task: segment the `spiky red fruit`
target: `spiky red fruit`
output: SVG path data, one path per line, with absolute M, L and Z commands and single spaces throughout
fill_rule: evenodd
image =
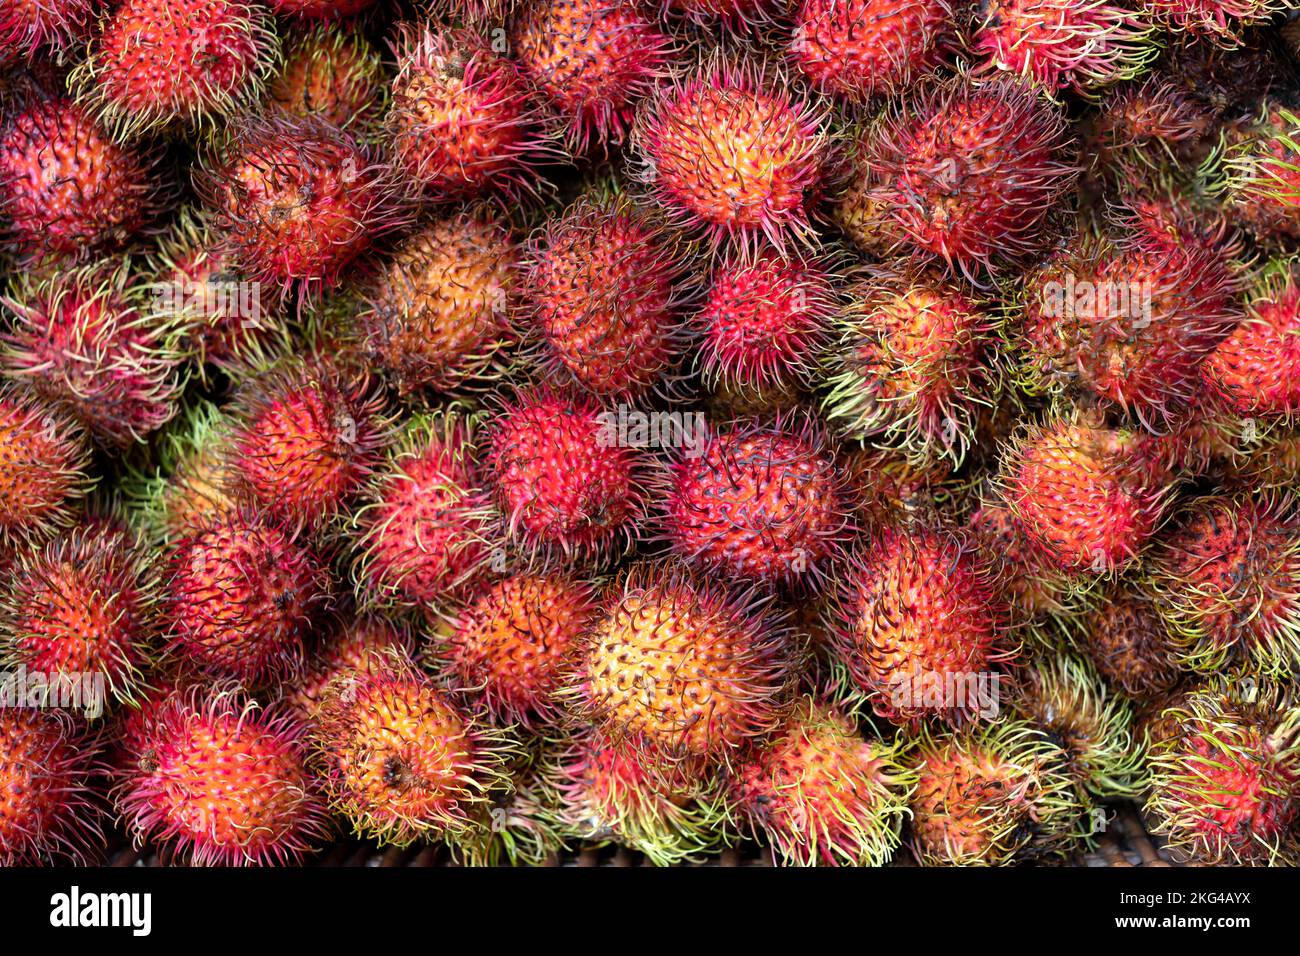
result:
M 0 385 L 0 552 L 7 552 L 24 542 L 36 541 L 71 522 L 73 510 L 91 485 L 86 473 L 91 450 L 84 434 L 69 417 L 55 407 L 9 385 Z
M 622 197 L 606 202 L 579 199 L 530 246 L 524 284 L 528 330 L 541 338 L 547 362 L 565 376 L 598 395 L 622 397 L 644 392 L 662 379 L 677 355 L 676 330 L 680 321 L 678 284 L 684 270 L 679 252 L 647 216 Z
M 1023 624 L 1077 611 L 1075 599 L 1083 589 L 1078 581 L 1063 573 L 1029 540 L 1019 520 L 1001 500 L 993 499 L 982 502 L 969 519 L 968 526 L 975 535 L 980 546 L 1000 570 L 998 577 L 1013 612 L 1013 624 Z
M 760 391 L 776 385 L 794 385 L 803 382 L 827 336 L 837 299 L 827 267 L 821 263 L 764 254 L 751 264 L 732 258 L 715 268 L 707 295 L 693 322 L 700 335 L 700 362 L 706 379 L 725 388 Z
M 382 400 L 365 379 L 358 379 L 325 366 L 278 366 L 243 391 L 229 451 L 238 490 L 271 514 L 297 527 L 319 528 L 348 507 L 374 469 L 387 428 L 382 416 Z
M 175 124 L 189 126 L 213 122 L 238 111 L 256 99 L 279 51 L 270 16 L 261 5 L 240 0 L 125 0 L 102 20 L 88 57 L 71 78 L 80 98 L 125 140 L 149 129 Z
M 1116 3 L 1081 0 L 997 0 L 983 8 L 983 18 L 975 32 L 975 47 L 993 67 L 1030 78 L 1050 92 L 1068 89 L 1083 93 L 1138 75 L 1158 52 L 1153 31 L 1141 14 Z
M 32 390 L 76 418 L 102 444 L 118 448 L 143 439 L 175 415 L 180 390 L 176 328 L 170 320 L 143 312 L 134 290 L 128 289 L 129 262 L 114 269 L 95 267 L 60 274 L 39 284 L 22 282 L 0 302 L 15 314 L 15 324 L 0 337 L 4 352 L 0 364 L 8 376 L 26 381 Z
M 11 116 L 0 134 L 0 211 L 7 222 L 9 237 L 19 253 L 33 260 L 49 255 L 71 258 L 122 247 L 152 219 L 156 188 L 149 163 L 134 147 L 115 144 L 84 108 L 64 98 L 40 100 Z
M 885 528 L 857 555 L 843 577 L 829 618 L 832 640 L 855 694 L 865 694 L 878 715 L 899 722 L 917 721 L 932 714 L 956 722 L 996 714 L 998 677 L 994 669 L 1015 652 L 1005 635 L 1007 613 L 988 559 L 958 533 L 921 526 Z
M 136 842 L 151 840 L 174 848 L 195 866 L 221 866 L 295 864 L 325 841 L 328 831 L 326 807 L 317 782 L 306 766 L 307 749 L 305 727 L 291 716 L 260 710 L 231 691 L 214 693 L 196 690 L 174 695 L 162 707 L 142 739 L 138 760 L 124 770 L 114 798 Z
M 637 565 L 625 572 L 609 591 L 600 616 L 592 630 L 579 674 L 581 696 L 594 724 L 614 740 L 661 760 L 696 757 L 728 764 L 742 745 L 778 726 L 782 716 L 794 656 L 785 633 L 767 612 L 767 605 L 739 593 L 653 565 Z
M 517 13 L 511 28 L 511 51 L 530 80 L 541 88 L 566 119 L 571 141 L 582 151 L 594 143 L 615 145 L 623 141 L 640 98 L 651 90 L 664 71 L 670 51 L 670 40 L 647 15 L 639 0 L 532 0 Z
M 253 118 L 241 127 L 198 179 L 216 233 L 248 277 L 282 288 L 298 286 L 309 292 L 335 285 L 350 265 L 382 235 L 403 222 L 401 203 L 387 169 L 371 161 L 370 154 L 344 133 L 318 117 L 276 116 Z
M 877 96 L 889 96 L 902 91 L 938 65 L 955 38 L 953 10 L 947 0 L 913 0 L 885 5 L 878 0 L 800 0 L 795 11 L 795 25 L 788 56 L 798 69 L 823 93 L 856 102 L 865 102 Z
M 86 526 L 67 533 L 13 564 L 0 599 L 0 648 L 9 665 L 46 675 L 52 700 L 57 700 L 65 687 L 85 687 L 102 680 L 103 688 L 117 700 L 131 699 L 151 653 L 156 629 L 153 604 L 157 596 L 156 584 L 142 554 L 125 532 L 109 527 Z M 86 706 L 103 708 L 105 700 L 87 701 Z
M 592 589 L 587 583 L 558 573 L 524 571 L 499 580 L 482 588 L 455 614 L 453 622 L 437 636 L 436 654 L 458 686 L 473 692 L 496 721 L 534 726 L 553 722 L 561 712 L 558 694 L 572 672 L 581 641 L 596 610 Z
M 478 577 L 492 553 L 493 528 L 488 496 L 482 489 L 470 442 L 472 422 L 455 410 L 412 418 L 389 458 L 373 478 L 366 503 L 355 515 L 359 533 L 355 541 L 357 560 L 353 577 L 362 599 L 367 602 L 429 605 L 465 589 Z
M 0 52 L 0 60 L 7 53 L 17 53 L 27 58 L 43 47 L 48 47 L 57 52 L 61 52 L 83 36 L 102 0 L 6 0 L 0 7 Z
M 664 531 L 674 551 L 681 559 L 708 571 L 756 583 L 815 581 L 823 577 L 850 533 L 846 482 L 824 440 L 809 423 L 779 418 L 773 426 L 746 422 L 697 437 L 672 464 L 666 493 Z
M 1248 298 L 1245 317 L 1208 357 L 1202 368 L 1204 376 L 1213 389 L 1239 414 L 1272 417 L 1290 416 L 1300 412 L 1300 287 L 1293 272 L 1288 268 L 1266 280 L 1261 288 Z
M 859 159 L 871 165 L 878 183 L 868 198 L 881 209 L 896 244 L 944 261 L 950 269 L 972 278 L 1003 260 L 1021 257 L 1037 248 L 1044 221 L 1073 183 L 1078 170 L 1066 161 L 1065 123 L 1060 111 L 1037 98 L 1029 87 L 1009 80 L 978 82 L 957 78 L 906 104 L 894 107 L 872 139 L 870 151 Z
M 542 390 L 520 395 L 500 411 L 493 424 L 486 463 L 509 534 L 529 549 L 597 561 L 625 552 L 633 544 L 648 507 L 647 459 L 636 443 L 622 440 L 613 413 L 603 412 L 591 401 Z
M 634 137 L 646 180 L 670 216 L 683 225 L 705 234 L 715 247 L 731 242 L 748 252 L 766 243 L 782 252 L 792 244 L 811 244 L 814 234 L 808 220 L 809 204 L 820 183 L 828 144 L 823 128 L 826 108 L 801 99 L 778 82 L 752 69 L 715 65 L 662 86 L 639 112 Z
M 1121 568 L 1141 552 L 1161 520 L 1169 490 L 1166 472 L 1151 461 L 1146 444 L 1129 432 L 1061 419 L 1034 427 L 1005 453 L 1002 468 L 1003 495 L 1032 542 L 1047 558 L 1063 569 L 1101 574 Z
M 18 707 L 0 707 L 0 867 L 82 863 L 104 843 L 100 823 L 102 813 L 92 792 L 92 776 L 99 771 L 96 747 L 65 713 Z
M 365 332 L 367 346 L 380 365 L 391 373 L 403 393 L 428 388 L 447 389 L 484 370 L 494 353 L 505 343 L 508 312 L 513 300 L 518 250 L 507 226 L 487 210 L 461 211 L 435 220 L 405 240 L 386 261 L 369 294 L 366 308 L 357 319 Z
M 345 675 L 327 688 L 318 719 L 318 751 L 327 768 L 328 788 L 334 808 L 362 835 L 403 846 L 421 838 L 465 836 L 488 810 L 493 790 L 506 783 L 505 767 L 515 751 L 505 736 L 466 717 L 436 685 L 410 667 L 396 663 L 375 673 Z
M 169 649 L 183 661 L 205 673 L 260 684 L 283 677 L 299 667 L 313 612 L 324 601 L 327 582 L 316 558 L 282 528 L 255 521 L 241 512 L 211 521 L 179 540 L 171 550 L 162 608 L 170 629 Z
M 473 32 L 404 27 L 399 32 L 393 47 L 398 66 L 387 123 L 395 154 L 406 174 L 435 199 L 476 194 L 491 186 L 510 192 L 536 192 L 537 176 L 531 167 L 547 155 L 548 148 L 540 130 L 539 117 L 517 64 L 496 52 L 488 42 Z
M 296 33 L 286 45 L 284 64 L 268 86 L 268 100 L 276 106 L 296 115 L 315 115 L 340 128 L 364 135 L 373 133 L 383 106 L 384 74 L 380 55 L 359 31 L 321 24 L 312 29 Z
M 1152 597 L 1144 589 L 1124 587 L 1099 602 L 1083 621 L 1081 639 L 1082 647 L 1102 675 L 1116 688 L 1136 699 L 1151 699 L 1172 689 L 1180 677 L 1176 647 Z
M 1150 10 L 1157 17 L 1197 38 L 1204 38 L 1226 46 L 1234 46 L 1241 43 L 1241 28 L 1253 26 L 1267 20 L 1285 6 L 1274 0 L 1150 0 Z
M 1219 181 L 1212 184 L 1223 199 L 1234 221 L 1246 227 L 1260 242 L 1288 247 L 1300 238 L 1300 117 L 1271 99 L 1265 101 L 1259 115 L 1233 124 L 1225 132 L 1224 156 Z
M 852 722 L 837 711 L 804 698 L 776 736 L 738 769 L 732 788 L 740 812 L 757 834 L 767 837 L 778 861 L 795 865 L 879 866 L 887 863 L 900 841 L 900 830 L 915 777 L 899 764 L 901 744 L 860 738 Z
M 390 665 L 393 660 L 410 660 L 414 649 L 410 634 L 386 618 L 369 615 L 348 618 L 326 637 L 311 656 L 305 671 L 286 688 L 286 702 L 301 718 L 314 720 L 328 693 L 328 689 L 334 681 L 358 673 L 377 673 Z

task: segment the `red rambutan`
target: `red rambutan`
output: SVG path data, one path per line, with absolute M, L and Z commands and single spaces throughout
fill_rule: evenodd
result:
M 1224 132 L 1220 151 L 1206 159 L 1202 172 L 1212 192 L 1221 197 L 1227 212 L 1265 245 L 1293 245 L 1300 237 L 1300 117 L 1271 99 L 1265 101 L 1258 116 L 1232 123 Z
M 1300 285 L 1297 281 L 1297 271 L 1292 263 L 1277 263 L 1267 270 L 1245 301 L 1246 316 L 1209 356 L 1202 367 L 1204 379 L 1240 415 L 1288 418 L 1300 412 Z
M 292 114 L 317 117 L 366 139 L 375 133 L 384 107 L 387 82 L 380 54 L 360 31 L 319 23 L 312 28 L 297 31 L 286 41 L 284 62 L 279 71 L 269 82 L 267 91 L 269 103 Z
M 37 541 L 71 523 L 75 509 L 93 483 L 86 473 L 90 462 L 90 447 L 86 436 L 71 418 L 55 407 L 11 385 L 3 384 L 0 388 L 0 555 L 13 551 L 22 544 Z
M 58 54 L 71 47 L 85 36 L 102 0 L 5 0 L 0 6 L 0 61 L 13 52 L 28 59 L 44 46 Z

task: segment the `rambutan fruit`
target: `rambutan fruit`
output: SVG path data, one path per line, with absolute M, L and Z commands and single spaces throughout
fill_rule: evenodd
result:
M 98 682 L 115 700 L 130 700 L 155 649 L 158 585 L 140 543 L 118 529 L 88 525 L 67 532 L 15 561 L 7 570 L 5 587 L 0 592 L 0 656 L 8 665 L 44 675 L 52 702 L 74 685 L 84 689 Z M 86 704 L 101 709 L 107 701 L 97 700 Z
M 705 28 L 721 26 L 730 31 L 751 31 L 769 26 L 778 20 L 783 6 L 781 0 L 661 0 L 661 5 L 666 11 L 683 16 L 689 22 Z
M 1250 865 L 1295 865 L 1296 853 L 1292 835 L 1300 810 L 1296 786 L 1300 757 L 1296 744 L 1297 708 L 1278 687 L 1251 683 L 1251 703 L 1216 689 L 1192 691 L 1161 716 L 1173 729 L 1153 745 L 1150 794 L 1145 807 L 1154 833 L 1161 835 L 1178 856 L 1207 864 Z
M 1208 673 L 1220 671 L 1231 658 L 1242 658 L 1268 673 L 1289 673 L 1300 664 L 1300 522 L 1287 495 L 1203 497 L 1188 504 L 1175 527 L 1157 541 L 1147 566 L 1151 587 L 1178 648 L 1183 666 Z
M 671 43 L 638 0 L 531 0 L 516 12 L 509 31 L 511 52 L 530 81 L 542 91 L 565 119 L 568 141 L 582 153 L 594 145 L 615 146 L 622 142 L 630 126 L 637 103 L 663 77 L 672 50 Z
M 256 101 L 280 54 L 272 20 L 263 5 L 236 0 L 124 0 L 102 18 L 87 57 L 70 76 L 70 85 L 78 91 L 78 98 L 125 142 L 142 133 L 165 126 L 194 127 L 231 116 Z
M 354 378 L 327 365 L 291 362 L 273 367 L 244 388 L 239 395 L 228 448 L 237 491 L 263 509 L 297 527 L 319 529 L 350 507 L 376 466 L 388 429 L 382 398 L 365 378 Z
M 469 692 L 495 722 L 535 727 L 555 723 L 562 713 L 561 691 L 573 674 L 586 632 L 598 609 L 592 586 L 580 579 L 551 571 L 521 571 L 485 584 L 451 614 L 447 626 L 433 635 L 430 651 L 454 686 Z
M 490 811 L 493 792 L 509 785 L 508 767 L 518 747 L 502 732 L 476 722 L 461 712 L 444 692 L 408 665 L 395 660 L 374 674 L 345 674 L 325 689 L 318 714 L 317 751 L 327 770 L 326 777 L 332 808 L 353 826 L 356 832 L 385 844 L 406 845 L 423 838 L 471 836 L 481 814 Z
M 1214 391 L 1235 411 L 1245 416 L 1288 417 L 1300 413 L 1300 287 L 1296 266 L 1288 261 L 1267 266 L 1248 295 L 1245 305 L 1245 317 L 1208 357 L 1202 366 L 1203 376 Z
M 270 104 L 292 114 L 303 116 L 317 116 L 337 127 L 367 139 L 376 132 L 386 100 L 387 83 L 380 55 L 360 31 L 326 24 L 319 24 L 311 28 L 295 31 L 286 41 L 284 62 L 267 86 L 267 99 Z
M 650 462 L 633 434 L 621 435 L 615 413 L 605 412 L 594 401 L 542 388 L 518 394 L 503 404 L 491 423 L 484 464 L 509 536 L 528 551 L 598 563 L 625 553 L 632 547 L 645 520 L 649 502 Z
M 1065 752 L 1064 770 L 1078 785 L 1099 798 L 1138 795 L 1145 786 L 1145 749 L 1140 734 L 1134 732 L 1134 713 L 1130 702 L 1110 689 L 1089 662 L 1071 654 L 1053 653 L 1016 670 L 1010 696 L 1012 709 Z
M 71 47 L 85 36 L 102 0 L 6 0 L 0 8 L 0 61 L 10 54 L 16 54 L 24 58 L 31 58 L 40 48 L 48 48 L 57 54 Z
M 943 454 L 960 464 L 971 444 L 979 405 L 989 405 L 997 381 L 991 362 L 991 341 L 996 322 L 980 298 L 939 274 L 886 267 L 854 284 L 850 294 L 852 303 L 838 321 L 838 340 L 829 355 L 829 388 L 822 402 L 829 418 L 854 440 L 876 439 L 900 445 L 921 459 Z
M 85 863 L 105 843 L 101 827 L 103 812 L 94 794 L 93 779 L 101 769 L 96 745 L 67 713 L 26 707 L 0 706 L 0 867 Z
M 1235 222 L 1245 227 L 1261 242 L 1271 245 L 1293 245 L 1300 237 L 1300 117 L 1272 99 L 1266 100 L 1257 116 L 1236 122 L 1225 129 L 1219 150 L 1203 163 L 1202 173 L 1211 191 L 1218 195 Z
M 1104 678 L 1122 692 L 1137 700 L 1150 700 L 1173 689 L 1180 677 L 1176 646 L 1152 595 L 1144 588 L 1125 583 L 1119 585 L 1093 608 L 1081 622 L 1079 638 L 1080 647 Z
M 1171 487 L 1168 472 L 1154 459 L 1149 443 L 1130 431 L 1090 423 L 1085 416 L 1063 416 L 1030 427 L 1003 450 L 1000 476 L 1001 494 L 1035 547 L 1050 561 L 1065 570 L 1105 574 L 1126 566 L 1143 550 L 1163 518 Z
M 552 144 L 518 65 L 497 51 L 489 41 L 473 31 L 401 24 L 393 46 L 397 66 L 387 123 L 393 150 L 404 173 L 433 200 L 476 195 L 490 187 L 512 194 L 538 192 L 540 181 L 534 166 L 560 155 Z
M 837 586 L 826 618 L 846 697 L 864 697 L 880 717 L 901 723 L 914 723 L 931 714 L 955 723 L 995 716 L 998 706 L 999 666 L 1017 652 L 1007 633 L 1007 610 L 995 582 L 991 561 L 961 532 L 920 525 L 883 528 L 853 557 Z
M 306 766 L 308 750 L 305 726 L 292 717 L 274 710 L 261 710 L 232 689 L 197 689 L 172 695 L 149 724 L 135 765 L 124 770 L 113 794 L 122 818 L 137 844 L 149 840 L 172 848 L 195 866 L 295 865 L 323 843 L 329 832 L 327 810 L 318 783 Z
M 776 862 L 804 866 L 820 865 L 881 866 L 888 862 L 901 839 L 901 827 L 916 780 L 915 773 L 903 765 L 903 742 L 860 738 L 852 721 L 834 709 L 802 697 L 783 727 L 738 768 L 730 785 L 738 811 L 758 838 L 769 841 Z
M 495 554 L 495 521 L 488 494 L 483 489 L 472 443 L 476 421 L 454 407 L 414 417 L 407 423 L 385 462 L 377 469 L 366 492 L 364 503 L 355 515 L 353 581 L 362 604 L 427 606 L 461 593 L 475 581 Z
M 623 196 L 604 201 L 582 198 L 544 228 L 529 245 L 522 285 L 524 301 L 523 334 L 541 339 L 542 358 L 549 370 L 598 395 L 623 398 L 643 393 L 663 380 L 677 356 L 684 270 L 682 255 L 656 223 Z
M 734 258 L 718 263 L 713 272 L 708 290 L 692 322 L 699 339 L 700 367 L 705 380 L 727 391 L 754 392 L 805 384 L 826 339 L 838 304 L 831 267 L 814 259 L 788 258 L 768 253 L 749 263 Z
M 1121 185 L 1129 181 L 1134 171 L 1158 169 L 1166 159 L 1180 159 L 1208 134 L 1212 120 L 1209 111 L 1169 78 L 1156 73 L 1140 84 L 1126 85 L 1109 94 L 1104 103 L 1085 120 L 1082 154 L 1090 162 L 1092 172 L 1109 177 L 1106 181 Z
M 875 157 L 889 128 L 884 114 L 871 121 L 857 124 L 848 134 L 834 192 L 829 197 L 826 213 L 831 223 L 861 251 L 880 259 L 889 259 L 898 241 L 890 216 L 890 207 L 881 202 L 878 191 L 883 179 L 876 167 Z
M 917 785 L 911 801 L 911 838 L 913 853 L 926 866 L 1004 865 L 1061 853 L 1076 835 L 1084 808 L 1068 775 L 1063 771 L 1064 753 L 1030 725 L 1014 718 L 977 730 L 936 734 L 923 730 L 916 758 Z
M 825 129 L 827 106 L 799 97 L 783 78 L 766 76 L 756 67 L 715 63 L 661 85 L 638 112 L 632 139 L 640 164 L 640 174 L 666 212 L 677 224 L 705 236 L 715 249 L 731 244 L 747 257 L 767 245 L 784 254 L 790 246 L 813 246 L 817 238 L 807 215 L 821 182 L 830 137 Z
M 746 591 L 733 591 L 658 564 L 638 564 L 623 572 L 604 597 L 601 613 L 589 634 L 576 685 L 579 707 L 614 744 L 635 750 L 657 766 L 699 758 L 711 763 L 731 764 L 743 745 L 777 728 L 785 712 L 796 654 L 769 602 Z
M 179 662 L 212 676 L 236 679 L 254 686 L 274 682 L 299 670 L 314 614 L 327 598 L 328 581 L 318 558 L 281 526 L 259 521 L 242 509 L 224 517 L 213 519 L 178 540 L 168 551 L 162 610 L 168 629 L 169 650 Z
M 671 866 L 696 860 L 719 847 L 726 817 L 719 794 L 706 782 L 694 779 L 689 772 L 680 769 L 666 775 L 633 750 L 613 744 L 598 732 L 587 731 L 544 755 L 541 775 L 553 818 L 563 834 L 583 843 L 599 846 L 613 842 L 642 853 L 655 866 Z
M 341 619 L 327 634 L 309 657 L 306 669 L 284 687 L 286 704 L 304 720 L 314 720 L 332 683 L 353 674 L 375 674 L 387 668 L 396 655 L 397 659 L 410 661 L 414 652 L 414 642 L 406 629 L 386 618 L 375 615 L 355 615 Z
M 0 554 L 11 552 L 26 543 L 38 541 L 71 523 L 76 508 L 93 483 L 87 472 L 91 455 L 88 439 L 75 421 L 55 406 L 9 384 L 0 384 Z
M 269 5 L 274 12 L 282 16 L 313 20 L 317 19 L 326 20 L 351 17 L 371 7 L 376 0 L 269 0 Z
M 0 213 L 6 221 L 8 240 L 19 254 L 32 262 L 49 257 L 72 259 L 121 248 L 153 220 L 158 192 L 150 157 L 132 146 L 115 144 L 85 108 L 65 98 L 41 98 L 10 114 L 0 133 Z
M 1028 86 L 1005 78 L 978 82 L 959 76 L 904 104 L 895 105 L 872 136 L 869 154 L 858 159 L 872 164 L 878 185 L 870 192 L 870 202 L 885 212 L 885 231 L 896 238 L 892 246 L 943 261 L 950 270 L 973 280 L 982 271 L 1033 252 L 1040 245 L 1046 220 L 1073 185 L 1078 171 L 1069 161 L 1065 122 L 1059 110 L 1037 98 Z
M 1275 0 L 1148 0 L 1147 7 L 1155 18 L 1196 39 L 1206 40 L 1229 47 L 1242 43 L 1242 29 L 1268 21 L 1278 11 L 1286 8 L 1286 4 Z
M 794 11 L 794 28 L 787 55 L 790 61 L 822 93 L 857 103 L 898 94 L 939 65 L 955 39 L 955 14 L 948 0 L 910 0 L 901 4 L 885 5 L 876 0 L 800 0 Z
M 406 238 L 386 260 L 373 281 L 366 307 L 358 317 L 370 352 L 405 394 L 428 388 L 447 389 L 483 372 L 507 338 L 508 312 L 514 301 L 518 251 L 508 226 L 488 208 L 462 210 L 438 217 Z
M 78 420 L 100 444 L 116 449 L 141 440 L 171 419 L 176 411 L 181 386 L 178 368 L 183 357 L 179 349 L 179 330 L 175 320 L 151 313 L 132 280 L 129 259 L 61 272 L 44 281 L 22 277 L 0 301 L 15 317 L 12 326 L 0 338 L 0 368 L 7 377 L 25 382 L 32 391 Z
M 808 418 L 779 417 L 774 423 L 742 422 L 701 435 L 672 461 L 663 503 L 663 533 L 677 558 L 704 571 L 759 585 L 821 580 L 826 577 L 832 560 L 840 554 L 851 532 L 847 483 L 828 444 Z
M 986 7 L 974 33 L 974 45 L 989 66 L 1028 78 L 1052 94 L 1065 90 L 1086 94 L 1141 74 L 1158 53 L 1155 31 L 1140 12 L 1118 3 L 1087 0 L 995 0 Z
M 319 116 L 298 117 L 282 114 L 252 118 L 241 124 L 217 155 L 208 157 L 195 180 L 221 248 L 226 249 L 245 276 L 281 290 L 296 287 L 308 295 L 335 286 L 355 260 L 385 234 L 405 224 L 405 198 L 388 166 L 372 161 L 369 151 Z

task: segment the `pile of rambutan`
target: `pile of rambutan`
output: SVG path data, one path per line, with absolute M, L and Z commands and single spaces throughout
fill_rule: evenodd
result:
M 0 804 L 0 865 L 103 861 L 131 845 L 143 860 L 202 865 L 298 864 L 343 838 L 470 865 L 533 865 L 611 846 L 660 867 L 736 854 L 790 866 L 975 865 L 1081 861 L 1099 849 L 1118 805 L 1134 806 L 1171 859 L 1249 864 L 1300 863 L 1300 94 L 1300 49 L 1275 0 L 790 0 L 460 0 L 450 3 L 296 0 L 10 0 L 0 3 Z

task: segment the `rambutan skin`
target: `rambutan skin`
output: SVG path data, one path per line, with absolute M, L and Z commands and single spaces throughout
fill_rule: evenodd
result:
M 146 839 L 170 845 L 197 866 L 295 865 L 324 842 L 329 832 L 325 802 L 318 782 L 307 768 L 308 746 L 305 725 L 277 710 L 260 710 L 235 691 L 219 687 L 215 690 L 177 691 L 162 703 L 140 742 L 136 764 L 122 769 L 113 795 L 121 816 L 138 844 Z
M 337 127 L 367 138 L 375 134 L 386 102 L 387 83 L 381 56 L 360 31 L 319 24 L 312 28 L 297 31 L 286 37 L 284 63 L 267 84 L 266 99 L 271 105 L 297 115 L 316 115 Z
M 303 720 L 314 721 L 327 698 L 331 683 L 355 673 L 377 673 L 389 666 L 394 659 L 412 661 L 415 641 L 409 629 L 384 617 L 376 615 L 352 615 L 345 612 L 336 619 L 331 628 L 313 650 L 305 669 L 284 686 L 284 703 Z
M 1293 269 L 1284 265 L 1262 281 L 1260 289 L 1247 297 L 1245 317 L 1208 357 L 1202 367 L 1204 381 L 1239 414 L 1289 418 L 1300 412 L 1300 291 Z
M 350 17 L 362 12 L 374 5 L 375 0 L 269 0 L 270 7 L 278 14 L 288 17 L 298 17 L 304 19 L 336 19 Z
M 58 54 L 81 39 L 87 32 L 101 0 L 8 0 L 0 11 L 0 51 L 13 52 L 29 57 L 44 46 Z
M 1080 639 L 1082 648 L 1104 677 L 1117 689 L 1137 700 L 1151 699 L 1169 691 L 1177 684 L 1182 672 L 1178 662 L 1177 648 L 1154 599 L 1145 588 L 1127 586 L 1099 602 L 1083 621 Z

